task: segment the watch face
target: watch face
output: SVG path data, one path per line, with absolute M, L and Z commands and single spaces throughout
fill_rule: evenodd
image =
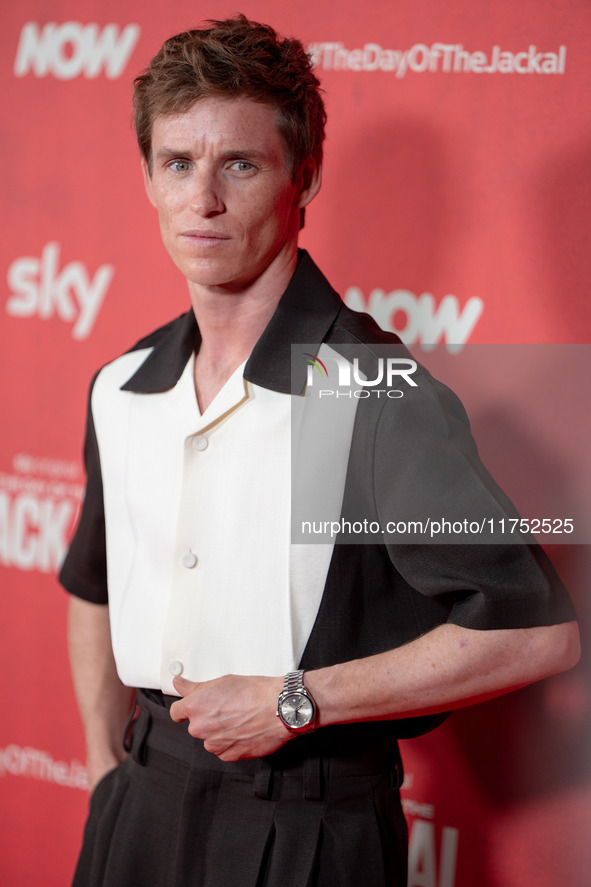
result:
M 302 728 L 311 722 L 314 711 L 312 702 L 306 695 L 299 693 L 293 693 L 284 698 L 281 704 L 280 711 L 282 720 L 290 727 L 294 729 Z

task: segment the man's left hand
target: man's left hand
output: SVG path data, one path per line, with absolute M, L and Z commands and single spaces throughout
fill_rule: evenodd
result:
M 173 681 L 175 688 L 182 698 L 170 707 L 170 716 L 174 722 L 189 720 L 188 731 L 192 736 L 203 740 L 205 748 L 225 762 L 268 755 L 286 743 L 291 737 L 276 714 L 278 698 L 283 688 L 283 678 L 228 675 L 213 680 L 199 683 L 191 682 L 181 677 L 175 677 Z

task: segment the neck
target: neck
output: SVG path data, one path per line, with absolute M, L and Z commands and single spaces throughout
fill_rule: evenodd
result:
M 195 386 L 200 409 L 202 413 L 236 368 L 248 358 L 271 318 L 295 270 L 297 262 L 297 249 L 283 261 L 271 267 L 251 285 L 240 291 L 229 291 L 223 287 L 203 287 L 189 281 L 191 300 L 201 335 L 201 344 L 195 360 Z

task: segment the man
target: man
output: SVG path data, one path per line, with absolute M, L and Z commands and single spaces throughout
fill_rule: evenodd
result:
M 525 545 L 415 545 L 389 538 L 319 545 L 291 543 L 292 468 L 324 408 L 292 367 L 292 344 L 315 359 L 358 359 L 370 373 L 382 346 L 398 347 L 366 317 L 349 311 L 297 243 L 305 209 L 320 189 L 324 113 L 318 83 L 302 46 L 240 16 L 168 40 L 135 85 L 136 127 L 147 194 L 158 213 L 164 245 L 188 283 L 192 309 L 101 370 L 92 387 L 85 453 L 89 481 L 81 519 L 60 579 L 71 594 L 69 633 L 74 684 L 87 739 L 91 808 L 75 885 L 198 885 L 202 886 L 406 885 L 406 836 L 398 792 L 401 771 L 396 738 L 430 729 L 447 710 L 499 694 L 573 665 L 579 652 L 571 605 L 542 552 Z M 323 439 L 335 459 L 328 482 L 342 515 L 368 510 L 386 520 L 394 503 L 410 513 L 444 503 L 495 518 L 511 508 L 479 463 L 461 406 L 450 392 L 405 358 L 408 381 L 401 398 L 349 398 L 350 409 L 333 413 L 338 432 Z M 295 479 L 312 474 L 324 491 L 320 454 Z M 140 690 L 123 752 L 120 741 L 137 686 Z

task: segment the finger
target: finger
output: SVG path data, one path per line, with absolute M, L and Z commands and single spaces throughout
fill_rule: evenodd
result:
M 178 693 L 183 697 L 187 695 L 198 686 L 198 683 L 189 681 L 179 676 L 173 678 L 173 684 Z M 187 720 L 189 715 L 186 714 L 183 698 L 171 705 L 169 712 L 171 719 L 176 722 L 181 722 Z
M 182 700 L 173 703 L 170 708 L 169 711 L 170 718 L 175 722 L 179 723 L 188 719 L 188 716 L 185 714 Z

